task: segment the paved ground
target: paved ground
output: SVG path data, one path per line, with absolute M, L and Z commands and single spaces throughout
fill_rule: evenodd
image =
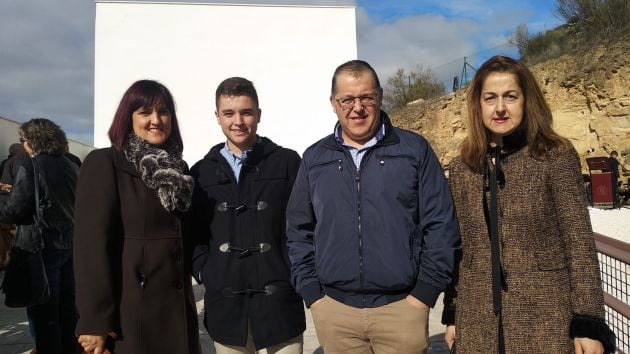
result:
M 25 310 L 21 308 L 15 309 L 8 308 L 4 306 L 4 296 L 0 293 L 0 354 L 28 354 L 33 347 L 33 343 L 29 333 Z M 429 352 L 435 354 L 448 352 L 443 341 L 444 326 L 440 325 L 440 320 L 442 309 L 440 298 L 435 309 L 431 311 L 430 320 L 430 331 L 432 343 Z M 203 299 L 203 287 L 195 284 L 194 289 L 197 301 L 197 308 L 200 315 L 200 337 L 204 354 L 215 354 L 213 349 L 211 340 L 205 331 L 202 324 Z M 304 334 L 304 354 L 324 354 L 318 342 L 310 313 L 311 312 L 307 311 L 307 328 Z

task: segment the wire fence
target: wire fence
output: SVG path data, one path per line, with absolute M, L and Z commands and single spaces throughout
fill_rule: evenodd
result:
M 453 92 L 466 86 L 472 79 L 477 68 L 484 62 L 494 55 L 503 55 L 515 58 L 519 57 L 518 51 L 515 45 L 506 42 L 496 46 L 479 51 L 467 56 L 459 58 L 443 64 L 429 68 L 438 78 L 443 84 L 447 92 Z
M 615 333 L 617 341 L 617 353 L 630 353 L 630 285 L 628 281 L 630 270 L 630 244 L 595 233 L 595 240 L 597 248 L 605 302 L 606 320 L 608 324 Z

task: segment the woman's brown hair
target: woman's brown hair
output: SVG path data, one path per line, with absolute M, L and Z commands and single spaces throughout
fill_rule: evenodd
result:
M 60 155 L 65 153 L 68 147 L 68 143 L 65 132 L 54 122 L 45 118 L 34 118 L 20 125 L 18 132 L 21 138 L 26 140 L 29 146 L 35 154 L 44 153 L 52 155 Z
M 523 136 L 529 149 L 529 153 L 535 158 L 541 158 L 554 148 L 567 148 L 571 146 L 570 142 L 556 133 L 552 127 L 552 113 L 537 82 L 530 70 L 523 64 L 511 58 L 503 56 L 494 56 L 487 61 L 478 69 L 470 86 L 467 97 L 468 115 L 468 134 L 461 147 L 462 161 L 474 171 L 481 174 L 490 141 L 490 134 L 483 124 L 481 109 L 481 92 L 485 80 L 491 73 L 510 73 L 515 75 L 525 100 L 523 110 L 523 119 L 519 128 L 524 132 Z

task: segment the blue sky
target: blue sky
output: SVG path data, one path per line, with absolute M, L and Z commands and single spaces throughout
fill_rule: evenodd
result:
M 516 48 L 508 43 L 509 38 L 520 23 L 526 24 L 530 34 L 552 29 L 563 23 L 554 13 L 557 4 L 555 0 L 509 1 L 465 0 L 384 1 L 370 0 L 357 0 L 357 32 L 359 57 L 368 61 L 374 65 L 383 83 L 400 67 L 407 71 L 419 65 L 433 70 L 449 87 L 455 75 L 461 76 L 465 56 L 470 64 L 476 67 L 491 56 L 497 54 L 518 56 Z
M 392 1 L 366 0 L 356 0 L 357 6 L 366 10 L 377 23 L 394 22 L 403 18 L 433 13 L 441 15 L 446 18 L 457 19 L 463 18 L 475 21 L 486 22 L 497 16 L 505 16 L 509 23 L 509 18 L 520 18 L 533 20 L 532 24 L 536 21 L 553 23 L 558 21 L 553 12 L 558 3 L 554 0 L 509 1 L 465 0 L 456 0 L 446 1 L 434 0 L 412 1 L 408 0 Z
M 48 117 L 59 123 L 73 139 L 88 143 L 92 141 L 94 43 L 94 2 L 90 0 L 0 0 L 0 116 L 20 122 L 36 117 Z M 418 65 L 434 70 L 446 83 L 461 72 L 464 55 L 473 66 L 495 54 L 516 55 L 515 48 L 506 42 L 518 24 L 526 23 L 531 34 L 554 28 L 562 23 L 553 13 L 557 0 L 524 0 L 502 1 L 474 0 L 356 0 L 358 55 L 375 67 L 383 83 L 399 68 L 412 69 Z M 351 0 L 305 0 L 300 3 L 321 4 L 351 3 Z M 278 0 L 288 4 L 292 1 Z M 198 1 L 217 2 L 209 0 L 194 0 Z

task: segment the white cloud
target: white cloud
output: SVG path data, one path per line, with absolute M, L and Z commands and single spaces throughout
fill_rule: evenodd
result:
M 94 5 L 93 1 L 79 0 L 49 1 L 44 0 L 1 1 L 0 8 L 0 72 L 0 115 L 18 121 L 25 121 L 34 117 L 45 117 L 53 120 L 63 127 L 69 137 L 76 137 L 82 141 L 90 143 L 91 139 L 85 140 L 92 132 L 93 101 L 94 23 Z
M 16 121 L 24 121 L 37 116 L 53 119 L 65 129 L 69 136 L 85 142 L 92 132 L 93 113 L 94 21 L 95 3 L 90 0 L 0 0 L 0 115 Z M 370 5 L 375 16 L 388 19 L 389 23 L 377 23 L 361 7 L 357 7 L 357 33 L 359 57 L 368 61 L 375 67 L 383 82 L 399 68 L 409 69 L 419 65 L 432 68 L 446 81 L 462 72 L 463 57 L 502 44 L 519 23 L 528 23 L 531 33 L 555 27 L 560 21 L 550 13 L 533 15 L 537 12 L 526 2 L 493 2 L 491 7 L 486 0 L 437 0 L 394 2 L 377 0 Z M 412 16 L 406 15 L 429 10 L 433 13 Z M 323 4 L 330 0 L 317 0 Z M 343 3 L 351 4 L 352 0 Z
M 470 64 L 476 65 L 496 54 L 517 56 L 516 48 L 508 44 L 508 40 L 519 23 L 527 23 L 531 33 L 536 33 L 546 27 L 540 23 L 548 23 L 548 30 L 560 24 L 552 15 L 533 8 L 533 4 L 511 2 L 507 3 L 496 2 L 489 6 L 486 0 L 458 0 L 444 1 L 428 0 L 422 2 L 423 9 L 432 13 L 399 18 L 389 21 L 381 21 L 382 14 L 377 14 L 378 20 L 370 16 L 363 7 L 357 7 L 357 29 L 359 58 L 366 60 L 374 66 L 383 84 L 399 67 L 408 70 L 420 65 L 425 68 L 431 68 L 449 89 L 454 76 L 461 75 L 465 56 Z M 370 4 L 371 10 L 376 5 Z
M 439 15 L 424 15 L 404 18 L 392 23 L 378 24 L 371 20 L 363 9 L 357 8 L 357 25 L 359 57 L 369 62 L 375 67 L 383 83 L 399 68 L 411 69 L 419 65 L 425 68 L 439 68 L 450 62 L 457 61 L 448 67 L 448 78 L 458 74 L 463 64 L 463 56 L 473 53 L 477 50 L 479 42 L 486 43 L 491 43 L 483 38 L 484 32 L 482 27 L 473 21 L 462 19 L 449 19 Z

